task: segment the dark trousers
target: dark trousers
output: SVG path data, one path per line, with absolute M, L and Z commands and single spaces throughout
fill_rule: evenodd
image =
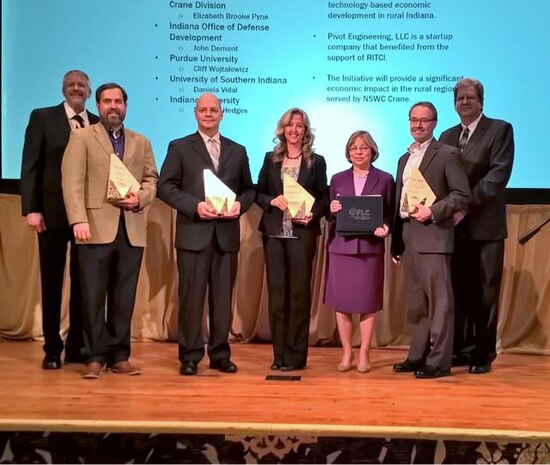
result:
M 85 355 L 88 363 L 95 361 L 110 365 L 129 359 L 130 352 L 131 321 L 134 307 L 137 284 L 143 252 L 143 247 L 133 247 L 128 240 L 123 219 L 121 218 L 115 241 L 108 244 L 77 244 L 79 267 L 81 278 L 83 302 Z
M 263 236 L 269 299 L 268 304 L 269 317 L 274 355 L 274 363 L 289 366 L 303 366 L 307 365 L 308 344 L 311 304 L 311 287 L 312 265 L 316 250 L 316 236 L 309 236 L 292 239 L 285 239 Z
M 454 355 L 468 357 L 473 365 L 491 363 L 496 357 L 496 348 L 498 317 L 498 309 L 504 257 L 504 241 L 482 241 L 465 239 L 457 234 L 455 240 L 455 252 L 452 262 L 452 272 L 456 306 L 455 311 L 455 332 Z
M 451 278 L 451 254 L 420 253 L 415 250 L 407 239 L 409 228 L 405 224 L 404 231 L 404 237 L 406 248 L 403 258 L 403 263 L 405 274 L 405 285 L 407 300 L 407 319 L 411 340 L 408 358 L 415 362 L 423 362 L 427 365 L 443 368 L 451 368 L 453 343 L 454 305 Z
M 208 287 L 209 329 L 208 354 L 211 361 L 215 361 L 230 358 L 231 353 L 228 341 L 231 320 L 232 294 L 237 268 L 237 252 L 226 252 L 220 249 L 215 237 L 209 247 L 201 251 L 177 250 L 177 261 L 179 277 L 179 303 L 178 326 L 179 359 L 182 363 L 191 360 L 198 363 L 204 356 L 205 352 L 202 328 L 202 320 L 206 293 Z
M 43 347 L 45 353 L 52 355 L 60 355 L 64 348 L 63 340 L 60 335 L 60 325 L 63 282 L 66 263 L 67 247 L 70 243 L 70 261 L 69 265 L 70 277 L 69 324 L 69 330 L 65 345 L 65 356 L 72 361 L 76 361 L 82 356 L 81 351 L 83 347 L 81 302 L 76 248 L 74 244 L 74 239 L 71 229 L 48 229 L 38 235 L 42 305 L 42 326 L 45 343 Z

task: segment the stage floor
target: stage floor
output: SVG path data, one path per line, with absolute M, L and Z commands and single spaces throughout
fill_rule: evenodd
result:
M 198 376 L 186 377 L 178 375 L 177 347 L 174 343 L 134 342 L 132 361 L 143 369 L 140 376 L 131 377 L 105 372 L 96 380 L 81 379 L 82 365 L 64 365 L 61 370 L 41 370 L 42 351 L 40 342 L 0 342 L 0 431 L 145 432 L 211 434 L 284 434 L 357 437 L 397 437 L 435 439 L 516 440 L 550 442 L 550 357 L 523 355 L 499 355 L 492 372 L 486 375 L 469 375 L 466 367 L 453 369 L 453 376 L 434 380 L 418 380 L 409 374 L 395 374 L 391 366 L 407 357 L 403 349 L 376 349 L 371 351 L 372 371 L 362 375 L 354 371 L 340 373 L 336 369 L 340 356 L 340 348 L 310 348 L 308 369 L 288 374 L 302 376 L 299 381 L 266 380 L 267 375 L 278 374 L 269 370 L 272 359 L 270 344 L 240 343 L 232 345 L 233 357 L 239 368 L 238 374 L 224 374 L 208 369 L 208 359 L 202 360 Z

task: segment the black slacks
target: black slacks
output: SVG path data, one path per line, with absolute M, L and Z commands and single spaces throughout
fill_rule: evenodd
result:
M 45 353 L 51 355 L 60 355 L 64 348 L 64 344 L 60 334 L 60 326 L 63 282 L 66 263 L 67 247 L 70 243 L 70 261 L 69 265 L 70 279 L 69 324 L 69 330 L 65 343 L 65 357 L 75 362 L 82 356 L 81 351 L 83 347 L 82 322 L 81 300 L 76 248 L 74 242 L 74 237 L 70 228 L 64 229 L 48 229 L 38 235 L 42 305 L 42 328 L 45 342 L 43 348 Z
M 264 236 L 263 240 L 265 255 L 268 292 L 268 309 L 274 355 L 274 363 L 281 365 L 300 367 L 305 367 L 307 362 L 311 304 L 311 287 L 312 265 L 316 250 L 316 236 L 308 236 L 292 239 L 288 239 Z
M 454 355 L 468 357 L 473 365 L 484 365 L 492 362 L 496 357 L 496 348 L 498 317 L 498 309 L 504 257 L 504 240 L 488 241 L 472 240 L 466 239 L 457 234 L 455 238 L 455 251 L 452 262 L 452 274 L 456 306 L 455 311 L 455 332 Z
M 214 236 L 212 242 L 206 249 L 199 251 L 177 250 L 177 261 L 179 277 L 179 284 L 178 288 L 179 300 L 178 327 L 179 358 L 182 363 L 191 360 L 198 363 L 204 356 L 205 352 L 202 328 L 202 320 L 206 293 L 208 287 L 209 329 L 208 354 L 211 361 L 216 361 L 230 358 L 231 353 L 228 341 L 231 320 L 232 300 L 232 293 L 236 275 L 237 265 L 237 252 L 224 252 L 219 246 Z
M 130 352 L 131 321 L 134 307 L 137 284 L 144 247 L 133 247 L 127 237 L 123 217 L 121 217 L 117 234 L 114 241 L 108 244 L 77 244 L 78 258 L 82 289 L 82 299 L 84 330 L 84 346 L 87 363 L 94 361 L 111 365 L 129 359 Z

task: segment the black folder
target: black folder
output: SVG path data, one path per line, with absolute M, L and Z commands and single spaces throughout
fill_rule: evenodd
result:
M 364 196 L 340 196 L 336 199 L 342 204 L 342 210 L 337 213 L 336 218 L 336 231 L 338 235 L 343 236 L 370 234 L 374 233 L 375 229 L 383 225 L 383 200 L 381 195 L 366 195 Z

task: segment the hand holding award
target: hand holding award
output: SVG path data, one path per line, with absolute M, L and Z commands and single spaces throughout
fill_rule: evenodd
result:
M 289 175 L 285 174 L 283 177 L 283 192 L 288 204 L 287 208 L 292 219 L 298 222 L 306 224 L 312 219 L 311 209 L 315 200 L 314 197 Z
M 203 170 L 205 193 L 205 201 L 209 208 L 209 210 L 221 217 L 224 216 L 232 218 L 237 217 L 240 212 L 240 202 L 235 202 L 236 196 L 212 171 L 208 169 Z

